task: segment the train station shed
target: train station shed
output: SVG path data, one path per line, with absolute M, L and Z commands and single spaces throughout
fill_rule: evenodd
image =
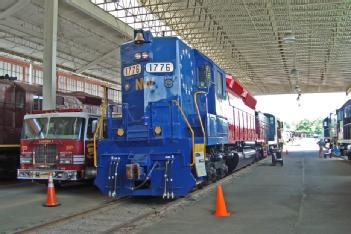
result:
M 294 94 L 298 101 L 303 94 L 345 92 L 347 96 L 351 89 L 351 1 L 347 0 L 0 0 L 0 194 L 0 233 L 279 233 L 351 233 L 351 201 L 351 103 L 336 107 L 318 127 L 325 132 L 295 136 L 289 130 L 289 137 L 285 139 L 284 120 L 257 108 L 257 95 L 273 95 Z

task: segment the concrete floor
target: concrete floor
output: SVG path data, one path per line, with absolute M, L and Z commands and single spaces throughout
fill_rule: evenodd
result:
M 232 212 L 230 217 L 224 218 L 215 217 L 211 215 L 215 207 L 215 191 L 191 205 L 168 215 L 158 223 L 153 224 L 140 233 L 214 233 L 257 234 L 267 233 L 271 234 L 308 233 L 325 234 L 336 233 L 351 233 L 351 162 L 339 159 L 318 159 L 317 146 L 314 139 L 309 140 L 298 141 L 288 147 L 289 155 L 284 158 L 284 166 L 271 167 L 269 159 L 265 161 L 253 170 L 223 187 L 228 209 Z
M 107 197 L 101 195 L 99 191 L 94 186 L 85 184 L 78 184 L 66 185 L 61 188 L 56 188 L 57 200 L 62 204 L 58 207 L 52 208 L 43 207 L 42 205 L 46 200 L 46 185 L 28 182 L 0 181 L 0 233 L 12 233 L 18 230 L 44 223 L 79 212 L 93 208 L 105 202 Z

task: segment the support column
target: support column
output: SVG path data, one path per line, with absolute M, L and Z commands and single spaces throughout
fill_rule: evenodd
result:
M 56 108 L 56 61 L 57 37 L 57 33 L 58 11 L 58 0 L 45 0 L 44 26 L 44 44 L 43 67 L 43 110 L 52 109 Z

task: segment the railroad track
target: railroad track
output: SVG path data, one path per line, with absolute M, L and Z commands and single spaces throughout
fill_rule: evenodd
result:
M 114 233 L 134 233 L 140 231 L 163 217 L 169 212 L 174 211 L 181 207 L 188 205 L 204 196 L 215 189 L 218 183 L 225 185 L 234 179 L 250 172 L 256 166 L 261 164 L 267 160 L 262 160 L 252 165 L 245 167 L 226 177 L 214 183 L 208 185 L 200 189 L 195 190 L 184 198 L 180 198 L 170 201 L 152 197 L 126 197 L 110 200 L 104 204 L 85 211 L 68 216 L 46 223 L 42 224 L 16 232 L 17 233 L 101 233 L 105 234 Z

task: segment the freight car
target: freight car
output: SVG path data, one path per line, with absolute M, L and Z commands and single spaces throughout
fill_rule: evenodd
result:
M 0 176 L 12 178 L 16 175 L 16 170 L 19 165 L 19 158 L 18 156 L 20 152 L 19 141 L 21 133 L 23 118 L 26 113 L 32 112 L 33 108 L 36 108 L 38 103 L 39 89 L 37 86 L 24 84 L 24 83 L 15 82 L 16 78 L 7 76 L 0 76 L 0 111 L 1 115 L 0 122 Z
M 121 49 L 122 73 L 122 118 L 114 118 L 108 113 L 107 120 L 107 137 L 97 141 L 97 176 L 95 180 L 96 186 L 105 194 L 112 196 L 161 196 L 165 198 L 184 196 L 199 184 L 205 184 L 221 178 L 232 172 L 239 167 L 253 162 L 258 155 L 258 148 L 264 147 L 257 139 L 255 124 L 255 109 L 256 101 L 248 91 L 232 76 L 227 74 L 210 59 L 195 49 L 191 48 L 178 38 L 174 37 L 153 38 L 150 32 L 139 30 L 135 31 L 135 40 L 122 45 Z

